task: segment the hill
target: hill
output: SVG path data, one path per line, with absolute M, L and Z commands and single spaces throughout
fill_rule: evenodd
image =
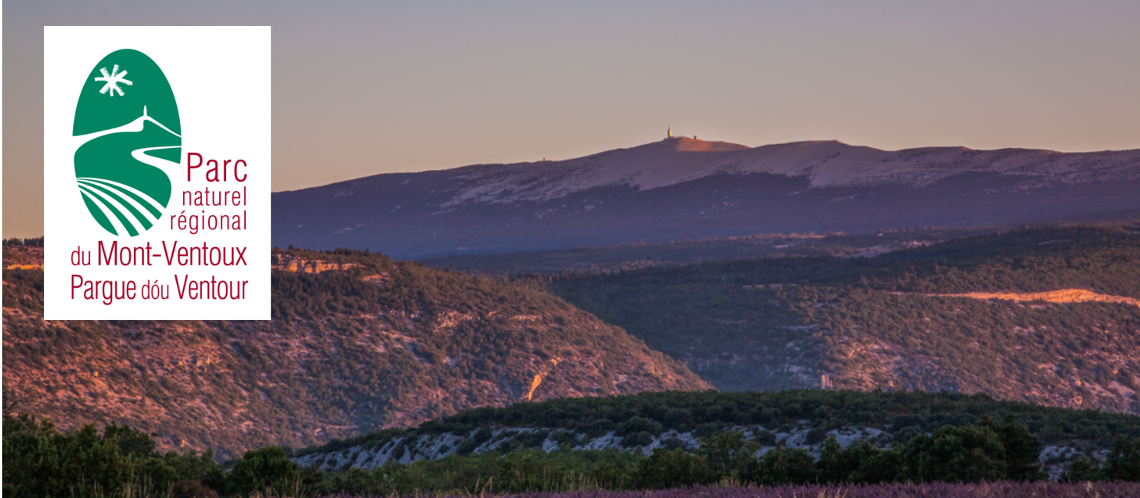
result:
M 937 226 L 950 227 L 993 225 L 1112 212 L 1112 216 L 1140 216 L 1140 151 L 1069 153 L 1020 149 L 980 151 L 955 146 L 888 151 L 833 142 L 806 142 L 756 147 L 680 138 L 561 161 L 481 165 L 438 171 L 378 175 L 314 188 L 273 194 L 273 243 L 282 247 L 292 244 L 320 249 L 344 247 L 377 249 L 404 259 L 546 250 L 586 246 L 747 236 L 760 233 L 852 232 Z
M 829 233 L 825 234 L 768 234 L 729 238 L 584 247 L 560 250 L 481 255 L 458 255 L 424 259 L 419 261 L 430 267 L 445 268 L 477 274 L 503 276 L 524 273 L 601 273 L 706 262 L 801 256 L 869 257 L 902 249 L 925 246 L 963 236 L 1012 230 L 1010 227 L 981 227 L 977 228 L 932 228 L 882 231 L 864 234 Z
M 4 398 L 11 408 L 49 417 L 63 428 L 116 422 L 156 433 L 161 448 L 212 448 L 224 457 L 264 445 L 305 446 L 387 427 L 405 427 L 470 408 L 569 397 L 627 394 L 650 390 L 691 390 L 711 387 L 680 364 L 646 347 L 644 343 L 543 291 L 391 259 L 382 255 L 348 251 L 327 253 L 293 250 L 274 253 L 273 321 L 43 321 L 42 269 L 6 269 L 3 274 Z M 5 259 L 27 259 L 38 247 L 5 246 Z
M 608 273 L 522 277 L 622 328 L 683 363 L 721 390 L 771 390 L 828 386 L 859 390 L 916 390 L 985 393 L 999 399 L 1140 414 L 1140 292 L 1140 230 L 1133 226 L 1101 227 L 1076 226 L 1023 230 L 961 238 L 925 247 L 901 250 L 871 258 L 795 257 L 707 263 Z
M 982 417 L 1023 424 L 1049 448 L 1046 457 L 1091 452 L 1111 445 L 1118 436 L 1140 437 L 1140 416 L 1108 413 L 1087 410 L 1074 410 L 995 400 L 987 396 L 949 393 L 794 390 L 768 393 L 670 392 L 603 398 L 562 399 L 500 408 L 476 409 L 419 425 L 416 429 L 380 431 L 295 452 L 297 462 L 330 470 L 383 467 L 387 463 L 407 463 L 475 453 L 505 453 L 529 448 L 590 450 L 623 449 L 646 455 L 658 447 L 694 450 L 712 435 L 739 429 L 764 448 L 802 448 L 817 453 L 830 434 L 846 447 L 861 439 L 883 448 L 944 427 L 976 424 Z
M 498 494 L 673 489 L 689 495 L 706 492 L 693 486 L 731 483 L 752 486 L 735 491 L 798 490 L 791 486 L 816 485 L 811 495 L 840 495 L 861 489 L 926 497 L 947 487 L 914 488 L 913 483 L 983 483 L 979 496 L 1005 496 L 1011 484 L 1022 487 L 1017 496 L 1053 496 L 1063 489 L 1056 483 L 1028 486 L 1051 477 L 1078 484 L 1084 496 L 1111 491 L 1111 496 L 1131 496 L 1126 481 L 1140 481 L 1140 417 L 997 401 L 983 395 L 823 391 L 764 393 L 668 392 L 598 398 L 563 399 L 468 411 L 407 430 L 391 429 L 293 452 L 277 447 L 260 448 L 220 467 L 209 455 L 159 453 L 148 435 L 123 426 L 90 427 L 62 434 L 48 421 L 4 414 L 4 494 L 25 496 L 122 494 L 154 496 L 276 496 L 282 488 L 297 496 L 460 496 Z

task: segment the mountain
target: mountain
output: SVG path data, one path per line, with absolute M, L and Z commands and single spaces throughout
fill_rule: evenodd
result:
M 804 256 L 703 263 L 604 273 L 522 277 L 620 327 L 681 362 L 721 390 L 765 390 L 830 387 L 859 390 L 912 390 L 984 393 L 995 398 L 1064 407 L 1140 414 L 1140 224 L 1102 227 L 1072 226 L 1011 231 L 960 238 L 924 247 L 899 250 L 871 258 Z
M 340 247 L 380 250 L 398 257 L 424 258 L 457 254 L 480 254 L 557 249 L 583 246 L 731 237 L 776 232 L 866 231 L 934 226 L 978 226 L 1109 212 L 1140 215 L 1140 151 L 1073 153 L 1020 149 L 981 151 L 956 146 L 887 151 L 830 141 L 793 143 L 750 148 L 742 145 L 679 138 L 562 161 L 482 165 L 437 171 L 378 175 L 319 187 L 273 194 L 273 242 L 279 246 L 293 245 L 325 249 Z
M 569 397 L 602 396 L 664 390 L 695 390 L 711 388 L 682 365 L 646 347 L 644 343 L 543 291 L 359 252 L 323 253 L 295 250 L 274 253 L 273 321 L 43 321 L 43 274 L 32 259 L 40 247 L 5 245 L 5 260 L 24 263 L 4 271 L 3 350 L 5 408 L 49 417 L 62 428 L 116 422 L 156 433 L 162 448 L 211 448 L 227 458 L 264 445 L 306 446 L 387 427 L 405 427 L 470 408 Z

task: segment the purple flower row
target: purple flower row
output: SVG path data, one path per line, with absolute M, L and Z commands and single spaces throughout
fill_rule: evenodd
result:
M 1050 482 L 997 482 L 960 484 L 952 483 L 854 485 L 830 486 L 814 485 L 763 487 L 717 486 L 698 487 L 653 491 L 617 491 L 591 490 L 559 493 L 537 492 L 505 495 L 500 498 L 1135 498 L 1140 497 L 1140 482 L 1092 482 L 1069 484 Z M 336 495 L 325 498 L 365 498 L 346 495 Z M 456 495 L 452 498 L 471 498 Z

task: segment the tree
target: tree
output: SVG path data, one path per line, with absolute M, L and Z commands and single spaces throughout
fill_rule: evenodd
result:
M 998 434 L 1001 440 L 1005 455 L 1006 473 L 1005 478 L 1014 481 L 1035 481 L 1042 480 L 1047 477 L 1041 468 L 1039 457 L 1044 446 L 1038 438 L 1030 433 L 1025 425 L 1016 423 L 1008 419 L 1004 425 L 999 425 L 991 418 L 984 415 L 978 422 L 978 426 L 988 428 Z
M 841 447 L 834 435 L 832 435 L 827 438 L 817 464 L 819 471 L 821 481 L 827 483 L 834 483 L 847 482 L 852 474 L 857 468 L 857 463 L 853 467 L 850 461 L 847 457 L 847 453 Z
M 300 480 L 300 474 L 297 464 L 291 461 L 283 447 L 270 446 L 246 452 L 241 460 L 235 463 L 225 480 L 225 490 L 227 494 L 237 494 L 244 496 L 255 491 L 261 491 L 272 489 L 278 492 L 283 492 L 299 484 Z
M 117 495 L 128 485 L 142 494 L 155 493 L 166 490 L 172 483 L 180 479 L 202 480 L 211 476 L 218 477 L 221 471 L 209 453 L 200 457 L 192 453 L 181 455 L 172 452 L 162 457 L 154 450 L 156 444 L 146 433 L 124 426 L 110 425 L 100 432 L 92 424 L 62 434 L 48 419 L 38 420 L 29 415 L 13 416 L 6 413 L 3 418 L 3 492 L 11 496 L 84 496 L 88 494 Z
M 1005 452 L 999 436 L 987 427 L 971 426 L 956 427 L 947 426 L 939 429 L 931 436 L 923 435 L 915 437 L 902 448 L 903 473 L 906 478 L 922 482 L 940 481 L 953 482 L 967 482 L 992 481 L 1004 478 L 1006 474 Z
M 1133 441 L 1126 436 L 1120 436 L 1115 442 L 1105 461 L 1102 471 L 1105 478 L 1109 480 L 1140 481 L 1140 437 Z
M 833 435 L 826 442 L 817 464 L 820 481 L 827 483 L 864 483 L 868 484 L 894 481 L 898 474 L 897 454 L 880 450 L 866 440 L 860 440 L 843 449 Z
M 744 481 L 762 485 L 773 485 L 814 483 L 819 481 L 819 474 L 812 456 L 805 450 L 796 448 L 792 449 L 777 448 L 766 453 L 752 465 L 744 477 Z
M 852 482 L 868 484 L 899 481 L 902 471 L 902 457 L 900 451 L 893 449 L 885 451 L 879 450 L 865 440 L 858 443 L 849 449 L 866 456 L 860 457 L 861 463 L 859 469 L 852 478 Z
M 755 455 L 760 448 L 758 443 L 746 439 L 741 431 L 730 430 L 711 435 L 702 444 L 696 453 L 706 460 L 709 468 L 719 480 L 728 477 L 741 479 L 756 459 Z
M 636 488 L 643 489 L 664 489 L 709 484 L 716 481 L 716 475 L 709 467 L 705 459 L 686 453 L 680 448 L 670 451 L 657 448 L 650 457 L 639 460 L 633 472 L 633 483 Z
M 158 456 L 156 449 L 156 444 L 151 435 L 125 425 L 120 426 L 113 423 L 104 428 L 103 436 L 104 440 L 113 441 L 118 447 L 122 454 L 140 458 L 145 458 Z

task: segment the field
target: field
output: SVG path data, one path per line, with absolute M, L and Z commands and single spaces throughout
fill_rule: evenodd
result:
M 1025 483 L 998 482 L 994 483 L 968 484 L 941 483 L 852 486 L 793 486 L 759 487 L 722 486 L 684 488 L 655 491 L 608 491 L 592 490 L 562 493 L 525 493 L 514 495 L 505 495 L 532 498 L 883 498 L 1019 498 L 1042 497 L 1073 498 L 1119 498 L 1140 496 L 1140 483 L 1093 483 L 1089 482 L 1069 484 L 1051 483 Z M 348 495 L 335 495 L 326 498 L 355 498 Z

